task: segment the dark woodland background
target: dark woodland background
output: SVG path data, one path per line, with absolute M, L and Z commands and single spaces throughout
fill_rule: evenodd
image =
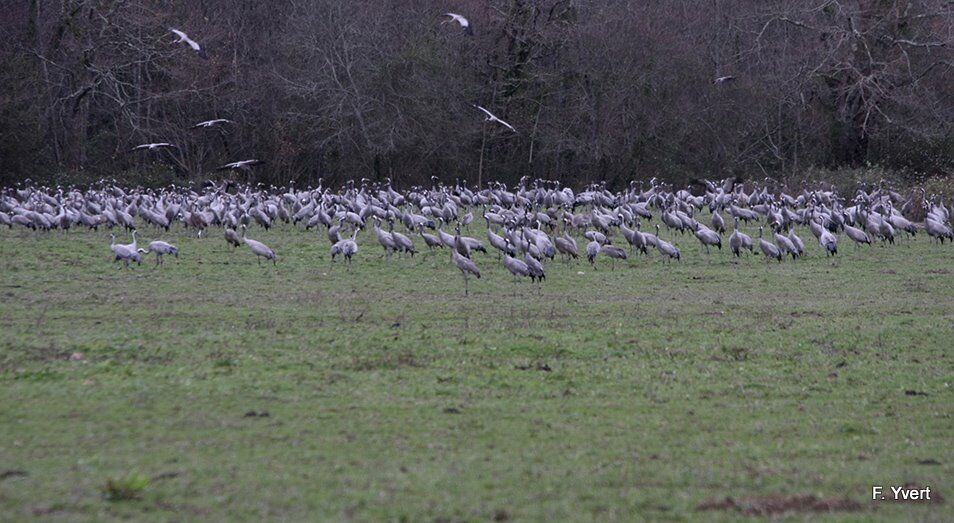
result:
M 269 162 L 246 176 L 265 183 L 333 183 L 350 178 L 391 179 L 400 186 L 429 182 L 430 177 L 514 181 L 525 175 L 557 179 L 572 186 L 600 180 L 618 188 L 634 178 L 656 176 L 679 184 L 697 177 L 785 177 L 814 169 L 846 172 L 871 166 L 903 176 L 950 176 L 954 171 L 954 3 L 949 0 L 684 0 L 464 0 L 441 2 L 410 0 L 202 0 L 180 1 L 65 0 L 3 0 L 0 24 L 0 184 L 9 185 L 28 178 L 66 183 L 115 177 L 136 183 L 165 183 L 203 179 L 225 162 L 259 157 Z M 181 28 L 206 48 L 208 60 L 175 41 L 168 27 Z M 175 152 L 129 153 L 131 146 L 150 141 L 170 141 L 181 147 Z M 472 104 L 481 104 L 514 125 L 519 133 L 486 123 Z M 196 122 L 220 116 L 238 122 L 221 130 L 188 130 Z M 441 16 L 451 10 L 471 20 L 472 35 Z M 715 84 L 714 78 L 728 75 L 736 80 Z

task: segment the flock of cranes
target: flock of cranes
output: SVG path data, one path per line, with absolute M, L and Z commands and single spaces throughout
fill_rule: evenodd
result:
M 206 51 L 198 42 L 179 29 L 172 27 L 167 29 L 178 38 L 172 44 L 187 44 L 200 58 L 209 59 Z M 482 106 L 473 103 L 473 107 L 483 113 L 484 121 L 492 124 L 496 124 L 514 133 L 519 133 L 513 125 L 498 117 L 489 110 Z M 231 162 L 218 167 L 217 170 L 250 171 L 251 167 L 262 164 L 265 160 L 255 159 L 249 159 Z M 456 23 L 468 35 L 472 34 L 472 25 L 466 17 L 458 13 L 448 12 L 443 14 L 444 19 L 441 23 Z M 165 149 L 175 149 L 179 146 L 169 142 L 143 143 L 134 147 L 131 151 L 157 151 Z M 192 125 L 190 129 L 208 129 L 234 123 L 234 121 L 224 118 L 215 118 Z M 735 76 L 728 75 L 715 78 L 713 84 L 721 84 L 735 80 Z
M 954 240 L 951 223 L 954 207 L 916 191 L 908 198 L 883 186 L 870 191 L 859 190 L 847 199 L 833 190 L 803 189 L 794 194 L 769 189 L 771 183 L 747 188 L 731 180 L 709 181 L 696 194 L 655 183 L 632 183 L 625 191 L 613 192 L 598 184 L 576 192 L 553 181 L 523 179 L 515 189 L 496 182 L 483 189 L 436 183 L 429 188 L 414 187 L 402 193 L 385 183 L 351 182 L 334 191 L 321 187 L 304 189 L 209 183 L 201 189 L 171 186 L 162 190 L 126 189 L 104 181 L 88 190 L 26 186 L 0 192 L 0 224 L 39 231 L 66 230 L 77 227 L 131 230 L 133 243 L 119 244 L 111 232 L 113 260 L 140 264 L 142 255 L 155 254 L 158 267 L 166 254 L 178 257 L 178 248 L 164 241 L 152 241 L 143 248 L 137 244 L 137 233 L 145 229 L 164 231 L 183 226 L 198 238 L 209 237 L 211 229 L 219 229 L 228 246 L 245 246 L 261 261 L 278 265 L 278 254 L 264 243 L 248 237 L 250 226 L 268 230 L 279 221 L 317 231 L 329 240 L 332 263 L 341 255 L 349 270 L 359 251 L 358 236 L 368 229 L 390 264 L 393 255 L 449 249 L 451 262 L 461 272 L 467 295 L 470 277 L 481 278 L 480 266 L 491 262 L 484 255 L 494 252 L 515 281 L 524 277 L 541 283 L 546 277 L 546 268 L 558 255 L 568 262 L 584 254 L 595 270 L 600 257 L 608 258 L 614 271 L 618 262 L 654 251 L 666 262 L 682 260 L 683 253 L 677 245 L 694 237 L 708 257 L 726 241 L 730 257 L 759 252 L 768 261 L 796 260 L 807 253 L 804 240 L 797 234 L 796 226 L 807 226 L 826 256 L 837 256 L 843 238 L 856 245 L 893 244 L 901 236 L 914 236 L 922 232 L 939 244 Z M 739 229 L 740 222 L 759 224 L 756 240 Z M 485 224 L 484 240 L 461 232 Z M 652 223 L 654 232 L 643 231 L 643 223 Z M 581 252 L 576 238 L 587 242 Z
M 198 42 L 190 38 L 185 32 L 173 27 L 167 29 L 178 38 L 172 44 L 185 43 L 201 58 L 208 59 L 206 51 Z M 215 169 L 221 171 L 238 171 L 249 172 L 252 167 L 265 163 L 264 160 L 254 158 L 226 163 Z M 179 148 L 176 144 L 169 142 L 153 142 L 138 145 L 132 148 L 131 152 L 144 151 L 152 152 Z M 216 118 L 203 121 L 191 126 L 193 130 L 211 129 L 230 124 L 235 124 L 235 122 L 226 118 Z M 475 108 L 483 113 L 485 121 L 505 127 L 514 133 L 518 132 L 512 125 L 496 116 L 486 108 L 475 104 Z M 450 22 L 457 23 L 467 34 L 471 34 L 471 24 L 464 16 L 454 13 L 445 13 L 444 16 L 448 18 L 442 23 Z

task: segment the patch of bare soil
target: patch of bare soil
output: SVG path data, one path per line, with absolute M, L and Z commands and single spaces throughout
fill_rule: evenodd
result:
M 518 370 L 535 370 L 543 372 L 551 372 L 552 368 L 546 363 L 538 363 L 535 365 L 517 365 L 514 367 Z
M 743 514 L 753 516 L 774 516 L 783 514 L 836 512 L 843 511 L 851 512 L 863 510 L 863 506 L 857 502 L 843 497 L 821 498 L 811 495 L 793 495 L 791 496 L 761 496 L 746 498 L 739 500 L 729 497 L 719 500 L 708 500 L 701 503 L 695 509 L 699 511 L 716 510 L 734 510 Z
M 426 366 L 426 362 L 421 361 L 412 354 L 407 352 L 399 352 L 397 353 L 387 353 L 366 357 L 354 357 L 352 363 L 347 368 L 348 370 L 359 371 L 390 370 L 412 367 L 413 368 L 420 368 Z
M 28 472 L 24 470 L 20 469 L 11 469 L 0 472 L 0 481 L 5 480 L 10 478 L 23 477 L 28 476 Z

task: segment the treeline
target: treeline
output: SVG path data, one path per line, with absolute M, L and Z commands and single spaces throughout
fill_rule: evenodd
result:
M 617 187 L 635 176 L 656 176 L 679 183 L 695 177 L 764 176 L 815 168 L 874 166 L 937 175 L 954 173 L 954 57 L 954 5 L 948 0 L 657 0 L 466 0 L 434 2 L 415 0 L 193 0 L 185 2 L 139 0 L 11 0 L 4 2 L 0 54 L 0 183 L 59 173 L 112 177 L 122 172 L 155 173 L 173 180 L 204 178 L 225 162 L 260 157 L 268 162 L 250 172 L 229 175 L 271 183 L 389 177 L 398 185 L 427 183 L 431 177 L 513 181 L 523 176 L 546 177 L 574 185 L 601 180 Z M 485 121 L 474 105 L 483 105 L 514 126 L 518 133 Z M 178 27 L 204 47 L 204 58 L 176 39 L 168 28 Z M 136 144 L 160 141 L 177 144 L 174 150 L 130 153 Z M 212 118 L 228 118 L 236 124 L 194 131 L 191 125 Z M 449 10 L 469 18 L 470 31 L 442 15 Z

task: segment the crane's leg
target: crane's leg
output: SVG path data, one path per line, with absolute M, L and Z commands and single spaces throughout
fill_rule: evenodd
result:
M 258 254 L 257 256 L 257 259 L 259 267 L 261 267 L 261 258 Z
M 465 284 L 465 296 L 468 296 L 469 292 L 468 285 L 468 280 L 467 273 L 465 272 L 463 272 L 463 276 Z

